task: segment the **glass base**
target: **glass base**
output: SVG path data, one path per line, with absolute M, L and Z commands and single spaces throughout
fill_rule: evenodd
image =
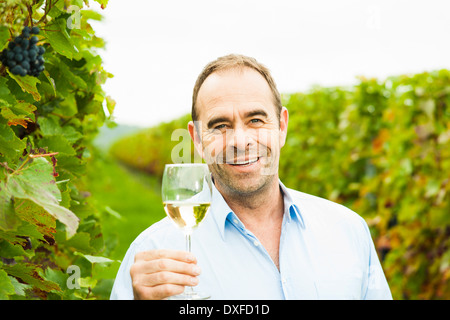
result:
M 169 299 L 167 300 L 206 300 L 210 298 L 210 295 L 202 292 L 197 292 L 187 288 L 186 289 L 183 293 L 179 295 L 175 295 L 167 298 Z

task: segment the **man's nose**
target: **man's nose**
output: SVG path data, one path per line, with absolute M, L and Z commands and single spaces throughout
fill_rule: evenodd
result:
M 233 148 L 237 150 L 245 150 L 250 146 L 254 144 L 254 141 L 248 131 L 243 128 L 239 127 L 231 129 L 227 129 L 226 139 L 227 147 L 229 148 Z

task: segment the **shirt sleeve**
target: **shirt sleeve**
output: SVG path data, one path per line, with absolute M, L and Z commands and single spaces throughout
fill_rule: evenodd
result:
M 125 256 L 120 266 L 114 282 L 110 297 L 110 300 L 133 300 L 134 298 L 133 290 L 131 281 L 130 270 L 131 267 L 134 262 L 134 258 L 136 253 L 136 249 L 134 243 L 133 243 L 127 251 Z
M 392 300 L 392 295 L 377 254 L 375 248 L 374 244 L 369 231 L 367 224 L 365 224 L 366 233 L 369 238 L 370 248 L 369 256 L 367 277 L 366 282 L 366 291 L 364 296 L 364 300 Z

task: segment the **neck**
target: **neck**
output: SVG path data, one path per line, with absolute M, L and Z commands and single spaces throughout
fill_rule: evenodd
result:
M 279 269 L 279 246 L 284 209 L 284 204 L 283 195 L 279 185 L 278 176 L 276 176 L 266 187 L 253 194 L 238 195 L 234 194 L 227 194 L 222 191 L 218 183 L 216 186 L 223 196 L 228 205 L 244 224 L 245 228 L 249 230 L 257 237 L 272 259 L 276 267 Z
M 274 176 L 271 182 L 260 191 L 250 194 L 227 194 L 216 184 L 218 189 L 231 209 L 247 227 L 251 225 L 269 223 L 282 219 L 284 208 L 283 196 L 279 186 L 278 176 Z

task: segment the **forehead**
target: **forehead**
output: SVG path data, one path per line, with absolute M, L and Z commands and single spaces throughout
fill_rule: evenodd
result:
M 275 113 L 275 107 L 273 103 L 273 96 L 269 85 L 264 77 L 258 71 L 245 67 L 244 68 L 223 70 L 215 72 L 208 76 L 200 88 L 197 98 L 197 111 L 200 118 L 208 118 L 211 113 L 230 111 L 245 111 L 246 109 L 254 107 L 265 108 L 270 112 L 270 108 Z

